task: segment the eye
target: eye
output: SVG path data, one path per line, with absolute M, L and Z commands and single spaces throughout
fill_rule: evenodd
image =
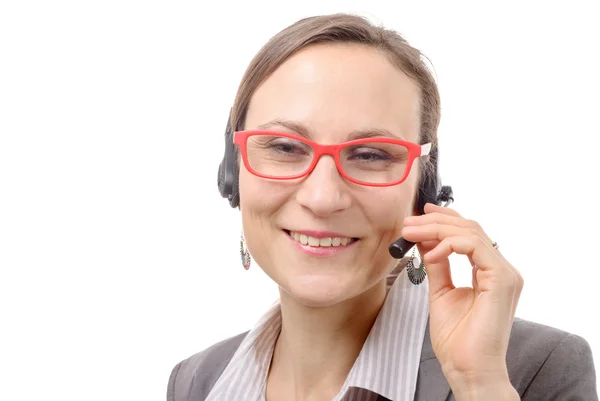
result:
M 376 161 L 389 160 L 393 157 L 383 150 L 369 147 L 363 147 L 359 147 L 355 148 L 351 151 L 350 158 L 355 160 L 364 161 Z
M 358 168 L 387 168 L 392 165 L 402 165 L 407 163 L 409 153 L 407 148 L 401 144 L 382 142 L 369 142 L 346 148 L 344 154 L 344 159 L 346 163 L 353 163 Z
M 296 140 L 291 139 L 287 138 L 274 138 L 267 143 L 266 145 L 269 150 L 274 151 L 278 153 L 284 154 L 305 155 L 310 153 L 309 147 L 305 144 Z

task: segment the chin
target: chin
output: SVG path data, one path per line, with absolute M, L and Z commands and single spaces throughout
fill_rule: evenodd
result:
M 326 307 L 338 304 L 356 295 L 354 286 L 347 284 L 345 285 L 343 280 L 339 277 L 331 276 L 324 276 L 306 275 L 299 277 L 295 277 L 286 286 L 282 286 L 283 290 L 298 302 L 309 307 Z

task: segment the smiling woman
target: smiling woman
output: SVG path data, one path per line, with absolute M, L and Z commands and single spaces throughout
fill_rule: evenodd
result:
M 280 302 L 250 331 L 216 344 L 176 365 L 170 377 L 167 397 L 168 401 L 198 400 L 344 400 L 496 400 L 597 399 L 594 368 L 590 348 L 583 338 L 513 316 L 524 284 L 521 276 L 479 225 L 451 209 L 438 206 L 437 137 L 441 109 L 437 87 L 418 50 L 393 31 L 374 26 L 360 17 L 341 14 L 303 19 L 274 36 L 256 56 L 246 71 L 232 109 L 226 137 L 225 157 L 219 171 L 219 189 L 233 207 L 240 207 L 243 229 L 242 254 L 245 268 L 251 259 L 280 287 Z M 456 288 L 452 282 L 448 257 L 454 253 L 467 256 L 473 265 L 473 288 Z M 387 249 L 399 236 L 417 244 L 418 254 L 396 261 Z M 415 275 L 413 266 L 420 266 L 421 275 Z

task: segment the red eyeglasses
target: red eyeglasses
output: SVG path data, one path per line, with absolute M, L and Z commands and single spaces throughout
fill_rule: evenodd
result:
M 287 180 L 301 178 L 311 173 L 322 155 L 329 155 L 334 158 L 338 171 L 345 179 L 357 184 L 369 186 L 392 186 L 402 183 L 408 175 L 415 159 L 430 154 L 431 143 L 421 145 L 389 137 L 364 138 L 333 145 L 322 145 L 297 135 L 278 132 L 253 130 L 234 132 L 234 142 L 240 149 L 244 165 L 249 172 L 262 178 L 278 180 Z

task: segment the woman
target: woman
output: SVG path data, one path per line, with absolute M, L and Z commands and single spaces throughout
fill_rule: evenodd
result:
M 251 63 L 243 79 L 230 116 L 225 157 L 219 169 L 219 189 L 241 213 L 243 225 L 242 261 L 247 269 L 252 258 L 280 288 L 280 301 L 251 331 L 226 340 L 181 362 L 172 370 L 167 400 L 429 400 L 498 400 L 597 399 L 591 350 L 584 339 L 552 328 L 513 318 L 524 280 L 477 223 L 437 204 L 439 184 L 437 176 L 437 129 L 441 112 L 437 88 L 419 53 L 396 33 L 373 26 L 357 16 L 334 15 L 301 20 L 273 37 Z M 473 288 L 454 288 L 448 258 L 453 253 L 466 255 L 473 266 Z M 418 245 L 398 263 L 387 248 L 400 237 Z M 427 275 L 419 264 L 423 260 Z

